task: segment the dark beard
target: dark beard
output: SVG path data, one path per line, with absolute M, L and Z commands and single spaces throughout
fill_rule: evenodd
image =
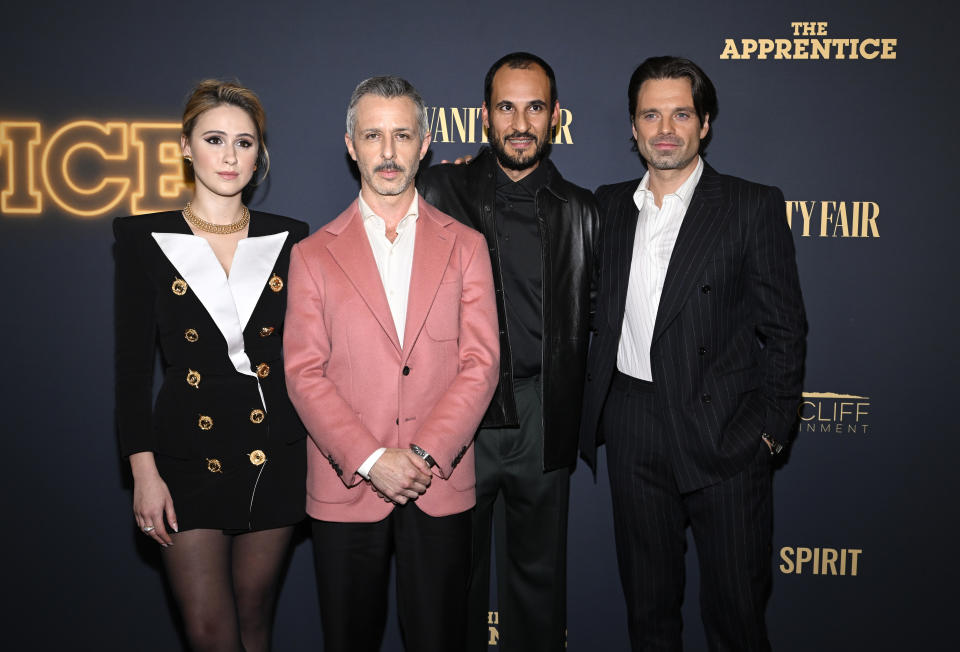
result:
M 550 138 L 541 139 L 530 132 L 519 133 L 514 131 L 507 137 L 522 136 L 533 138 L 536 142 L 536 148 L 532 156 L 523 159 L 509 155 L 504 147 L 503 142 L 506 138 L 501 138 L 496 132 L 488 133 L 490 137 L 489 141 L 498 161 L 503 168 L 518 171 L 526 170 L 534 167 L 549 154 Z

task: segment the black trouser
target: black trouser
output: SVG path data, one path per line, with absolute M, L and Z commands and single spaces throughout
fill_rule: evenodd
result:
M 377 652 L 381 646 L 387 613 L 390 556 L 395 552 L 398 615 L 405 648 L 413 652 L 455 652 L 464 649 L 466 625 L 466 599 L 470 565 L 470 512 L 437 518 L 426 515 L 413 502 L 395 508 L 387 518 L 376 523 L 351 523 L 312 521 L 314 552 L 325 652 Z
M 742 472 L 717 484 L 681 495 L 676 486 L 669 436 L 659 416 L 654 385 L 617 373 L 604 409 L 603 426 L 607 450 L 619 571 L 627 603 L 630 638 L 633 651 L 681 651 L 681 608 L 685 578 L 686 525 L 691 526 L 699 560 L 701 615 L 711 651 L 769 651 L 764 615 L 771 577 L 772 488 L 769 452 L 757 434 L 757 455 Z
M 491 523 L 495 532 L 499 622 L 499 649 L 505 652 L 557 651 L 564 648 L 566 622 L 566 550 L 570 471 L 566 468 L 544 473 L 541 385 L 538 378 L 515 380 L 519 428 L 481 429 L 475 441 L 477 505 L 473 513 L 473 568 L 471 577 L 468 640 L 468 650 L 486 651 L 489 640 L 487 613 L 490 607 Z

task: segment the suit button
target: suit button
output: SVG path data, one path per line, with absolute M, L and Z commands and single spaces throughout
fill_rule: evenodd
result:
M 178 296 L 182 296 L 186 294 L 188 287 L 187 283 L 182 279 L 175 277 L 175 278 L 171 286 L 171 289 L 174 294 Z
M 707 404 L 711 403 L 712 399 L 711 395 L 709 394 L 703 394 L 702 397 L 702 401 Z
M 251 422 L 255 424 L 259 424 L 263 422 L 265 417 L 264 411 L 260 409 L 253 409 L 250 413 L 249 418 Z
M 710 285 L 704 285 L 700 287 L 702 294 L 708 294 L 710 293 L 712 289 Z
M 265 453 L 261 450 L 258 449 L 253 451 L 249 455 L 249 459 L 251 463 L 256 466 L 262 465 L 267 459 Z
M 271 335 L 275 331 L 275 327 L 271 326 L 265 326 L 260 329 L 259 334 L 260 337 L 267 337 Z
M 256 368 L 256 375 L 262 379 L 267 377 L 270 372 L 270 368 L 268 364 L 264 363 L 259 363 Z
M 187 384 L 194 388 L 198 388 L 201 380 L 201 375 L 196 371 L 188 368 L 188 373 L 186 376 L 186 380 Z
M 707 348 L 702 346 L 698 349 L 699 356 L 700 355 L 705 355 L 707 352 Z
M 402 374 L 405 376 L 407 376 L 410 374 L 410 370 L 409 366 L 404 366 L 402 370 Z
M 212 473 L 222 473 L 222 468 L 221 464 L 219 460 L 215 458 L 206 458 L 207 464 L 207 469 Z
M 195 329 L 191 328 L 185 331 L 184 336 L 186 340 L 191 343 L 197 342 L 199 338 L 198 333 Z
M 201 430 L 208 431 L 212 429 L 213 425 L 213 419 L 206 415 L 201 415 L 198 420 L 198 426 Z
M 274 273 L 271 277 L 268 282 L 270 288 L 274 293 L 279 292 L 283 289 L 284 285 L 283 281 L 278 275 Z

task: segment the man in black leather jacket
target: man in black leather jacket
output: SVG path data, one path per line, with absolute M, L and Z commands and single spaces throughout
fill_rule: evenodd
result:
M 426 201 L 484 234 L 492 259 L 500 328 L 501 378 L 476 440 L 477 505 L 474 511 L 474 555 L 469 607 L 468 650 L 487 650 L 491 521 L 495 521 L 498 545 L 499 646 L 506 652 L 563 649 L 566 624 L 566 547 L 569 477 L 576 463 L 582 395 L 591 316 L 591 289 L 598 224 L 597 209 L 593 194 L 564 180 L 546 155 L 559 114 L 555 77 L 549 65 L 536 55 L 520 52 L 507 55 L 494 64 L 486 76 L 482 114 L 491 146 L 482 148 L 475 159 L 464 165 L 442 165 L 423 170 L 417 186 Z M 505 508 L 493 510 L 498 498 Z

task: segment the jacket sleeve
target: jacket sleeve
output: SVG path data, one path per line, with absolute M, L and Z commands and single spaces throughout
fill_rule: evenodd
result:
M 793 434 L 792 425 L 797 417 L 797 410 L 802 390 L 807 324 L 799 280 L 793 239 L 784 215 L 784 197 L 778 188 L 765 188 L 758 198 L 756 224 L 751 235 L 746 262 L 748 283 L 756 308 L 756 329 L 763 346 L 760 360 L 761 378 L 761 391 L 768 404 L 765 431 L 777 440 L 788 441 Z
M 116 416 L 121 454 L 125 457 L 140 452 L 157 450 L 157 441 L 152 422 L 153 379 L 156 350 L 155 286 L 151 282 L 143 265 L 142 245 L 143 233 L 133 228 L 122 217 L 113 221 L 115 241 L 115 348 Z
M 431 455 L 437 463 L 433 472 L 448 479 L 455 465 L 471 442 L 496 388 L 499 375 L 499 330 L 490 258 L 483 237 L 475 232 L 474 244 L 466 260 L 462 274 L 462 289 L 460 301 L 459 371 L 416 435 L 415 443 Z
M 340 478 L 348 488 L 358 484 L 364 479 L 355 472 L 369 456 L 381 446 L 377 439 L 364 427 L 352 409 L 339 394 L 335 385 L 327 376 L 326 371 L 331 353 L 331 344 L 324 313 L 325 297 L 323 279 L 315 277 L 303 253 L 303 244 L 297 244 L 292 248 L 288 276 L 290 291 L 287 305 L 283 342 L 286 382 L 289 396 L 310 436 L 321 452 L 339 471 Z

